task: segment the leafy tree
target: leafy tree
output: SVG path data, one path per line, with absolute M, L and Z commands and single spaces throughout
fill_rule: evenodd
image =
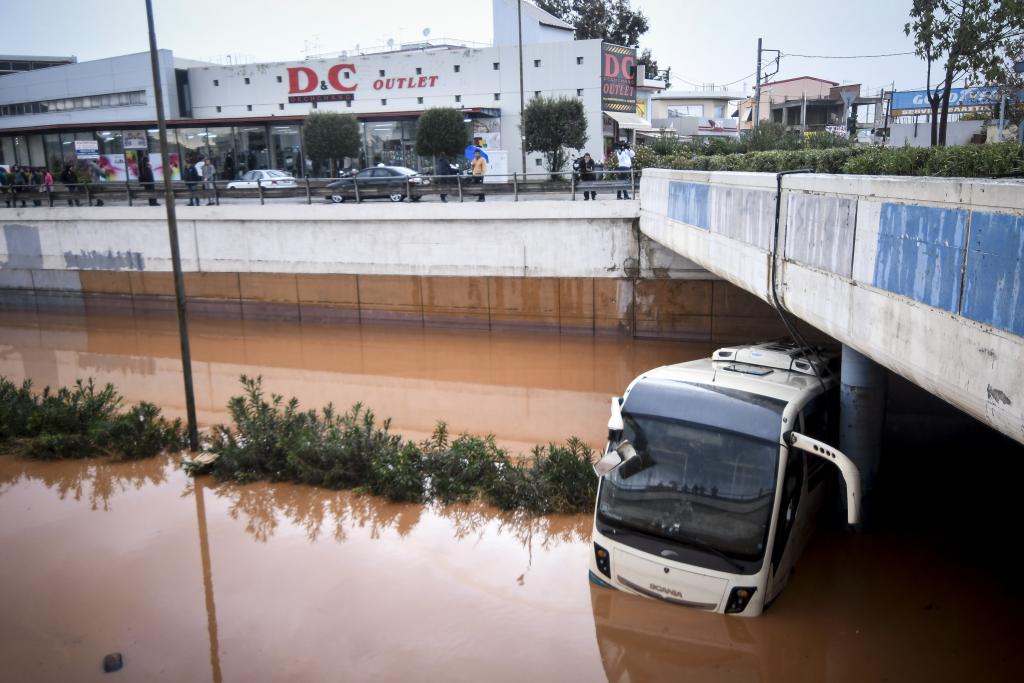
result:
M 537 6 L 575 27 L 575 36 L 577 40 L 600 39 L 610 43 L 627 47 L 639 48 L 639 38 L 649 30 L 649 21 L 642 11 L 632 9 L 630 0 L 533 0 Z M 653 58 L 649 49 L 645 49 L 638 57 L 638 61 L 645 65 L 647 74 L 654 78 L 659 71 L 657 61 Z M 666 70 L 666 88 L 667 84 L 670 68 Z
M 416 140 L 416 152 L 418 156 L 431 157 L 442 153 L 450 157 L 461 155 L 468 141 L 468 137 L 463 113 L 453 108 L 432 108 L 425 111 L 418 122 Z
M 567 161 L 566 147 L 576 150 L 583 148 L 588 138 L 586 131 L 586 116 L 582 102 L 575 98 L 555 98 L 535 97 L 529 102 L 523 114 L 525 142 L 527 151 L 544 153 L 547 169 L 553 174 L 559 172 Z
M 946 140 L 949 103 L 953 84 L 965 78 L 990 83 L 1001 83 L 1012 70 L 1012 59 L 1024 52 L 1024 0 L 913 0 L 909 21 L 904 28 L 906 34 L 914 37 L 916 52 L 927 62 L 929 99 L 933 113 L 933 143 L 944 147 Z M 941 81 L 931 90 L 931 65 L 945 57 Z
M 306 154 L 311 158 L 321 163 L 330 164 L 332 177 L 337 167 L 337 163 L 348 157 L 353 158 L 358 157 L 361 150 L 361 135 L 358 121 L 353 115 L 330 112 L 318 112 L 307 115 L 303 127 L 303 141 Z

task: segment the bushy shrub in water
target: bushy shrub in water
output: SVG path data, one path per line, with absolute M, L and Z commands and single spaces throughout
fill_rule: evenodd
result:
M 451 441 L 445 422 L 439 422 L 432 436 L 421 443 L 406 442 L 389 432 L 389 420 L 377 423 L 372 412 L 357 404 L 348 412 L 337 414 L 331 405 L 321 411 L 300 411 L 295 398 L 287 402 L 279 395 L 264 396 L 261 379 L 242 377 L 244 395 L 232 398 L 228 406 L 234 425 L 214 427 L 207 448 L 218 457 L 207 463 L 192 462 L 185 465 L 192 474 L 210 473 L 219 478 L 242 482 L 258 480 L 286 480 L 335 488 L 359 488 L 394 501 L 454 503 L 480 498 L 506 510 L 523 509 L 539 514 L 589 511 L 596 493 L 596 479 L 591 468 L 592 451 L 578 439 L 570 439 L 566 446 L 537 447 L 526 463 L 513 462 L 506 451 L 497 446 L 494 436 L 480 437 L 463 434 Z
M 0 378 L 0 442 L 4 450 L 43 459 L 78 458 L 110 453 L 133 459 L 151 456 L 163 451 L 181 450 L 184 436 L 180 421 L 169 422 L 160 416 L 160 410 L 151 404 L 139 403 L 124 414 L 118 413 L 123 400 L 110 383 L 99 389 L 92 380 L 77 381 L 73 387 L 59 388 L 55 393 L 47 386 L 39 396 L 33 395 L 30 382 L 26 382 L 19 387 L 5 378 Z

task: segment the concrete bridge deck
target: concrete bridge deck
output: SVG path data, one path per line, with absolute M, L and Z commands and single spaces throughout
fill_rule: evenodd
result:
M 772 301 L 772 267 L 779 303 L 799 318 L 1018 441 L 1024 441 L 1024 183 L 1017 181 L 934 179 L 815 175 L 784 175 L 779 196 L 775 174 L 694 172 L 646 170 L 641 185 L 641 231 L 652 239 L 766 301 Z M 776 231 L 777 196 L 780 222 Z

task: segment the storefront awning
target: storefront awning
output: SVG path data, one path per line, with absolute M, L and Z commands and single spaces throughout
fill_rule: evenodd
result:
M 635 114 L 618 112 L 604 111 L 603 113 L 617 122 L 620 128 L 640 130 L 648 130 L 652 128 L 651 124 L 646 120 L 640 117 Z

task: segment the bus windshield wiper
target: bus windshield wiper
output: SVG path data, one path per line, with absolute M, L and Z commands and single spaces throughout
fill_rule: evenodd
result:
M 739 571 L 743 571 L 744 567 L 718 548 L 704 541 L 691 537 L 677 537 L 676 538 L 686 545 L 690 545 L 713 554 L 717 556 Z

